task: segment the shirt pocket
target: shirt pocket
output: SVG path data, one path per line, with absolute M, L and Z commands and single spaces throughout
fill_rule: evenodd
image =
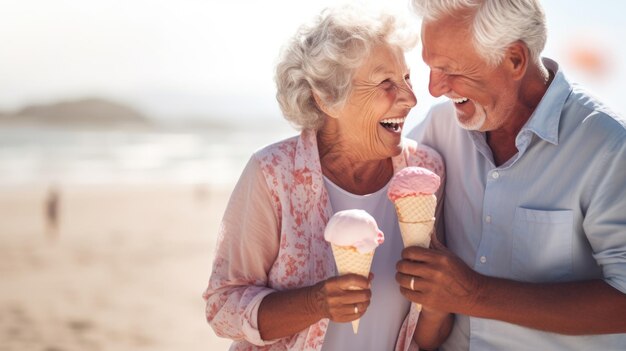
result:
M 513 240 L 511 269 L 514 279 L 527 282 L 549 282 L 565 280 L 572 274 L 572 248 L 573 214 L 571 210 L 536 210 L 517 207 L 513 225 Z

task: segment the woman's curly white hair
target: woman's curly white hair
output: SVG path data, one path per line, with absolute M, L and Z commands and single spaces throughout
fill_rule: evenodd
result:
M 324 10 L 312 24 L 302 26 L 284 48 L 276 68 L 275 80 L 277 87 L 277 100 L 286 119 L 298 129 L 320 129 L 324 121 L 324 114 L 319 108 L 313 95 L 314 92 L 324 106 L 331 110 L 340 108 L 344 105 L 352 87 L 352 81 L 355 71 L 369 54 L 372 47 L 383 43 L 400 48 L 405 52 L 413 48 L 417 43 L 418 33 L 398 17 L 387 12 L 380 12 L 376 15 L 349 5 L 336 8 Z

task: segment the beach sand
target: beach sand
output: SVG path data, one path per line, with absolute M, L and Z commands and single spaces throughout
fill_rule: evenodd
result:
M 0 351 L 176 350 L 227 350 L 231 341 L 216 337 L 205 319 L 202 295 L 209 277 L 217 229 L 232 186 L 188 185 L 152 185 L 62 185 L 58 187 L 55 211 L 46 211 L 48 187 L 40 185 L 0 188 L 0 336 Z M 45 219 L 56 214 L 57 224 Z

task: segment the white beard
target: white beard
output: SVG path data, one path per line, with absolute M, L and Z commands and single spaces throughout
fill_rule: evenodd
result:
M 483 126 L 487 118 L 486 113 L 483 107 L 475 104 L 475 111 L 473 115 L 467 120 L 463 122 L 459 120 L 457 115 L 457 122 L 460 127 L 467 130 L 480 130 Z

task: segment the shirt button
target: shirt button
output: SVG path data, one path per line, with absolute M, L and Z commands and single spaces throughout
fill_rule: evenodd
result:
M 483 264 L 487 262 L 487 260 L 486 256 L 481 256 L 480 258 L 480 262 Z
M 493 218 L 489 215 L 488 214 L 485 218 L 485 222 L 487 223 L 491 223 L 492 219 Z
M 494 179 L 498 179 L 500 175 L 499 176 L 499 172 L 495 171 L 492 173 L 492 178 Z

